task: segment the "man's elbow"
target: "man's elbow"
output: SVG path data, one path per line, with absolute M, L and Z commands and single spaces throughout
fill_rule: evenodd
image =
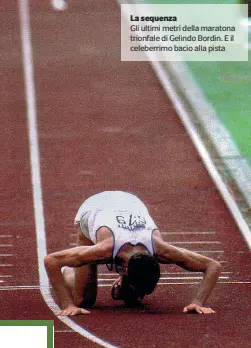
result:
M 219 276 L 221 273 L 222 266 L 220 262 L 213 260 L 210 262 L 209 269 L 212 271 L 219 277 Z
M 49 271 L 49 269 L 57 267 L 57 266 L 58 265 L 57 258 L 52 255 L 54 254 L 48 254 L 50 255 L 46 255 L 44 259 L 44 265 L 47 271 L 48 269 Z

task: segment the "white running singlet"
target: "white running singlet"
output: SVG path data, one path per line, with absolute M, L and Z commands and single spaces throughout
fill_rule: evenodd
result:
M 127 243 L 134 245 L 140 244 L 146 247 L 150 254 L 154 255 L 154 249 L 152 239 L 153 231 L 157 229 L 157 227 L 150 216 L 147 208 L 141 200 L 132 194 L 120 191 L 105 191 L 88 198 L 80 207 L 75 218 L 75 224 L 80 224 L 81 229 L 85 236 L 91 240 L 95 245 L 97 242 L 97 231 L 102 227 L 106 227 L 113 233 L 114 239 L 114 243 L 113 258 L 115 258 L 120 249 Z

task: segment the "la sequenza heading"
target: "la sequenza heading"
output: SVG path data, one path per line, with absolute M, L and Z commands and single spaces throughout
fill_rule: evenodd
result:
M 153 23 L 157 21 L 163 21 L 161 22 L 170 21 L 177 21 L 177 17 L 175 16 L 138 16 L 130 15 L 130 21 L 135 22 L 140 22 L 138 21 L 147 22 L 151 22 Z

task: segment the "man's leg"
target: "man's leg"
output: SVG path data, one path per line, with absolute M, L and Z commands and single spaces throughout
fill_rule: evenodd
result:
M 89 308 L 93 306 L 96 300 L 97 294 L 97 265 L 93 264 L 89 264 L 91 265 L 87 265 L 80 267 L 76 268 L 72 268 L 66 267 L 63 271 L 63 275 L 67 285 L 71 292 L 74 300 L 74 303 L 78 306 L 85 308 Z M 93 245 L 92 241 L 87 238 L 79 228 L 79 230 L 77 242 L 77 246 L 91 246 Z

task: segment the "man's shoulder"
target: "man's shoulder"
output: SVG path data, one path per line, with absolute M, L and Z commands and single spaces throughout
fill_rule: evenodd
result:
M 98 256 L 98 254 L 103 255 L 105 260 L 110 258 L 112 257 L 113 247 L 114 242 L 113 241 L 113 237 L 108 237 L 110 238 L 106 238 L 98 242 L 97 243 L 94 247 L 95 248 L 95 252 Z
M 112 244 L 113 246 L 113 234 L 111 230 L 108 226 L 102 226 L 97 230 L 96 235 L 97 243 L 106 242 L 103 244 Z

